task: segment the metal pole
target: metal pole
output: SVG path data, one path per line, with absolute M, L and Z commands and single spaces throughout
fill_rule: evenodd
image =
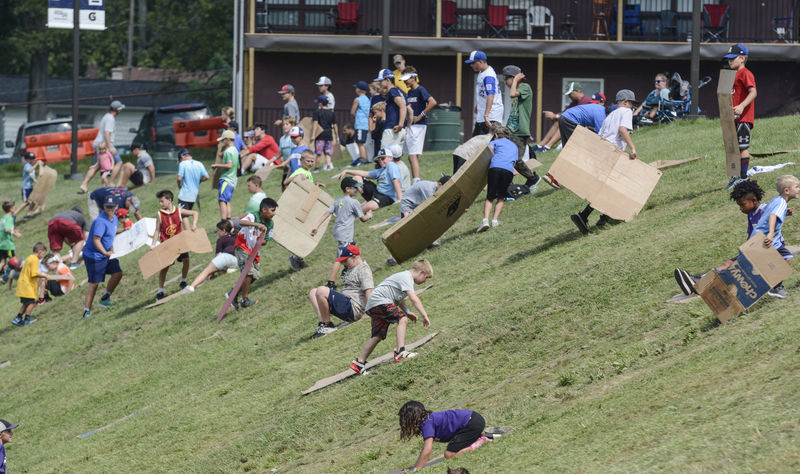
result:
M 237 53 L 238 63 L 237 80 L 238 78 L 237 87 L 238 93 L 234 106 L 237 116 L 237 121 L 240 122 L 240 128 L 244 117 L 243 111 L 244 103 L 244 93 L 243 89 L 244 83 L 244 62 L 245 64 L 243 43 L 245 27 L 244 25 L 245 11 L 245 0 L 235 0 L 239 6 L 238 15 L 238 20 Z
M 134 20 L 135 0 L 130 0 L 129 24 L 128 27 L 127 63 L 127 80 L 131 80 L 132 74 L 133 54 Z
M 381 68 L 388 68 L 389 64 L 388 41 L 390 25 L 390 4 L 389 0 L 383 0 L 382 5 L 382 31 L 381 54 Z
M 692 37 L 690 67 L 690 86 L 691 94 L 690 115 L 695 116 L 699 114 L 699 82 L 701 25 L 701 16 L 702 0 L 693 0 L 692 17 Z
M 78 115 L 79 111 L 79 70 L 80 48 L 79 30 L 80 12 L 80 0 L 73 0 L 73 55 L 72 100 L 72 131 L 70 178 L 73 179 L 82 179 L 82 176 L 78 175 L 77 170 L 78 134 L 79 119 Z

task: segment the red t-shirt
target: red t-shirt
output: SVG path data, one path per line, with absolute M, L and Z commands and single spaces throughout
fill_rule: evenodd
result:
M 733 107 L 743 102 L 749 93 L 749 88 L 756 87 L 754 76 L 751 71 L 746 68 L 743 68 L 736 72 L 732 93 L 733 95 Z M 754 123 L 754 101 L 745 107 L 741 115 L 734 120 L 737 123 L 741 122 Z
M 281 153 L 278 145 L 275 141 L 273 137 L 269 135 L 265 135 L 259 142 L 252 146 L 247 149 L 251 153 L 257 153 L 263 156 L 268 159 L 270 159 Z

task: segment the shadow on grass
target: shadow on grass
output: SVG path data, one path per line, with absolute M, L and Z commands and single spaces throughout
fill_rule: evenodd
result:
M 576 229 L 570 229 L 552 237 L 548 238 L 540 245 L 530 249 L 509 256 L 505 263 L 510 264 L 516 263 L 522 260 L 539 253 L 544 252 L 560 244 L 567 243 L 580 238 L 585 237 Z
M 9 320 L 8 325 L 9 323 L 9 325 L 0 329 L 0 337 L 4 336 L 5 334 L 17 329 L 21 329 L 16 326 L 12 325 Z
M 108 309 L 98 305 L 96 300 L 94 303 L 92 312 L 93 316 L 96 312 L 102 311 L 106 311 L 112 316 L 118 318 L 124 317 L 142 310 L 144 309 L 144 307 L 156 301 L 154 294 L 152 297 L 149 297 L 145 300 L 134 306 L 128 307 L 120 312 L 116 312 L 113 308 Z
M 723 190 L 722 187 L 709 188 L 711 189 L 693 191 L 695 192 L 682 195 L 677 195 L 665 200 L 646 204 L 642 211 L 644 211 L 660 207 L 664 207 L 673 203 L 680 201 L 690 200 Z
M 270 283 L 274 282 L 287 276 L 295 272 L 289 268 L 283 268 L 285 269 L 278 270 L 268 275 L 264 275 L 253 283 L 250 288 L 251 292 L 256 289 L 263 287 Z

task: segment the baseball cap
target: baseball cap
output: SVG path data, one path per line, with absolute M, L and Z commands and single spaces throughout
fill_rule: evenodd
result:
M 323 105 L 328 105 L 328 97 L 325 95 L 321 95 L 316 99 L 314 101 L 315 103 L 319 103 Z
M 726 55 L 723 56 L 723 59 L 731 59 L 739 56 L 740 55 L 748 56 L 749 52 L 745 46 L 741 44 L 737 44 L 730 47 Z
M 302 128 L 298 126 L 297 126 L 290 128 L 289 136 L 292 137 L 300 136 L 304 136 L 304 132 Z
M 340 256 L 336 258 L 336 262 L 341 262 L 352 256 L 356 256 L 360 255 L 360 250 L 355 244 L 350 244 L 340 251 Z
M 103 207 L 115 207 L 117 206 L 117 202 L 115 198 L 113 196 L 109 195 L 103 200 Z
M 28 160 L 29 159 L 34 160 L 32 159 L 36 159 L 36 157 L 34 153 L 32 152 L 26 152 L 24 155 L 24 159 Z
M 572 92 L 578 90 L 582 90 L 582 85 L 578 82 L 573 81 L 569 83 L 565 89 L 564 96 L 568 95 Z
M 382 148 L 377 152 L 376 157 L 376 158 L 389 157 L 393 157 L 393 154 L 386 148 Z
M 185 156 L 191 156 L 191 154 L 190 150 L 184 148 L 178 152 L 178 159 L 180 159 Z
M 485 53 L 481 51 L 477 50 L 471 52 L 468 59 L 463 62 L 469 64 L 470 64 L 480 60 L 486 61 L 487 57 Z
M 390 79 L 394 77 L 394 75 L 392 71 L 388 69 L 380 69 L 378 73 L 376 78 L 372 80 L 375 81 L 379 81 L 385 79 Z
M 618 91 L 616 95 L 616 99 L 615 99 L 617 102 L 625 100 L 628 100 L 632 102 L 637 102 L 635 98 L 635 95 L 631 90 L 627 89 L 623 89 L 619 91 Z
M 418 77 L 418 74 L 416 73 L 404 73 L 400 78 L 400 80 L 405 81 L 413 77 Z
M 110 107 L 113 110 L 121 110 L 125 108 L 125 105 L 119 101 L 117 100 L 115 100 L 111 102 Z
M 231 120 L 228 124 L 229 129 L 231 129 L 237 131 L 239 130 L 239 125 L 237 121 L 233 120 Z
M 15 428 L 19 426 L 19 424 L 12 424 L 9 422 L 5 420 L 0 419 L 0 431 L 10 430 Z M 358 250 L 357 247 L 356 250 Z
M 605 94 L 599 92 L 594 94 L 591 97 L 591 103 L 605 103 L 606 99 Z
M 393 64 L 397 64 L 398 62 L 405 61 L 404 57 L 400 54 L 397 54 L 393 56 Z
M 343 178 L 340 185 L 343 192 L 347 187 L 352 187 L 357 188 L 363 186 L 363 183 L 355 180 L 354 178 L 348 176 Z
M 21 267 L 21 262 L 19 258 L 17 257 L 12 257 L 9 261 L 9 265 L 13 268 L 17 269 Z M 0 420 L 0 423 L 4 422 L 4 421 L 5 420 Z M 9 422 L 5 422 L 6 423 L 8 423 Z M 11 428 L 6 428 L 9 429 Z
M 354 87 L 363 91 L 367 91 L 368 89 L 368 84 L 364 81 L 360 81 L 353 85 Z
M 516 76 L 519 72 L 520 74 L 521 70 L 518 66 L 512 65 L 508 65 L 504 67 L 502 71 L 504 76 L 512 76 L 510 77 Z
M 225 130 L 222 134 L 218 139 L 218 142 L 223 140 L 224 139 L 229 139 L 234 140 L 235 138 L 235 133 L 231 130 Z
M 128 215 L 128 210 L 124 208 L 122 208 L 117 210 L 116 214 L 118 218 L 125 217 L 129 216 Z
M 393 158 L 397 159 L 401 157 L 402 157 L 403 152 L 402 147 L 398 144 L 394 144 L 390 145 L 387 149 Z
M 276 93 L 280 94 L 293 93 L 295 92 L 295 88 L 290 84 L 286 84 L 281 87 L 281 89 Z
M 326 76 L 320 76 L 320 77 L 316 83 L 316 85 L 331 85 L 332 83 L 330 78 Z

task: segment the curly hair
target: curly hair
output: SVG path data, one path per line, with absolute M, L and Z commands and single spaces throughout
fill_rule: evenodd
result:
M 764 193 L 763 189 L 758 184 L 756 180 L 745 180 L 736 185 L 731 192 L 730 197 L 733 201 L 737 201 L 740 199 L 745 198 L 751 194 L 759 201 L 762 200 Z
M 421 434 L 420 424 L 433 412 L 426 410 L 422 403 L 413 400 L 405 403 L 398 412 L 401 431 L 400 440 L 409 439 L 413 436 Z

